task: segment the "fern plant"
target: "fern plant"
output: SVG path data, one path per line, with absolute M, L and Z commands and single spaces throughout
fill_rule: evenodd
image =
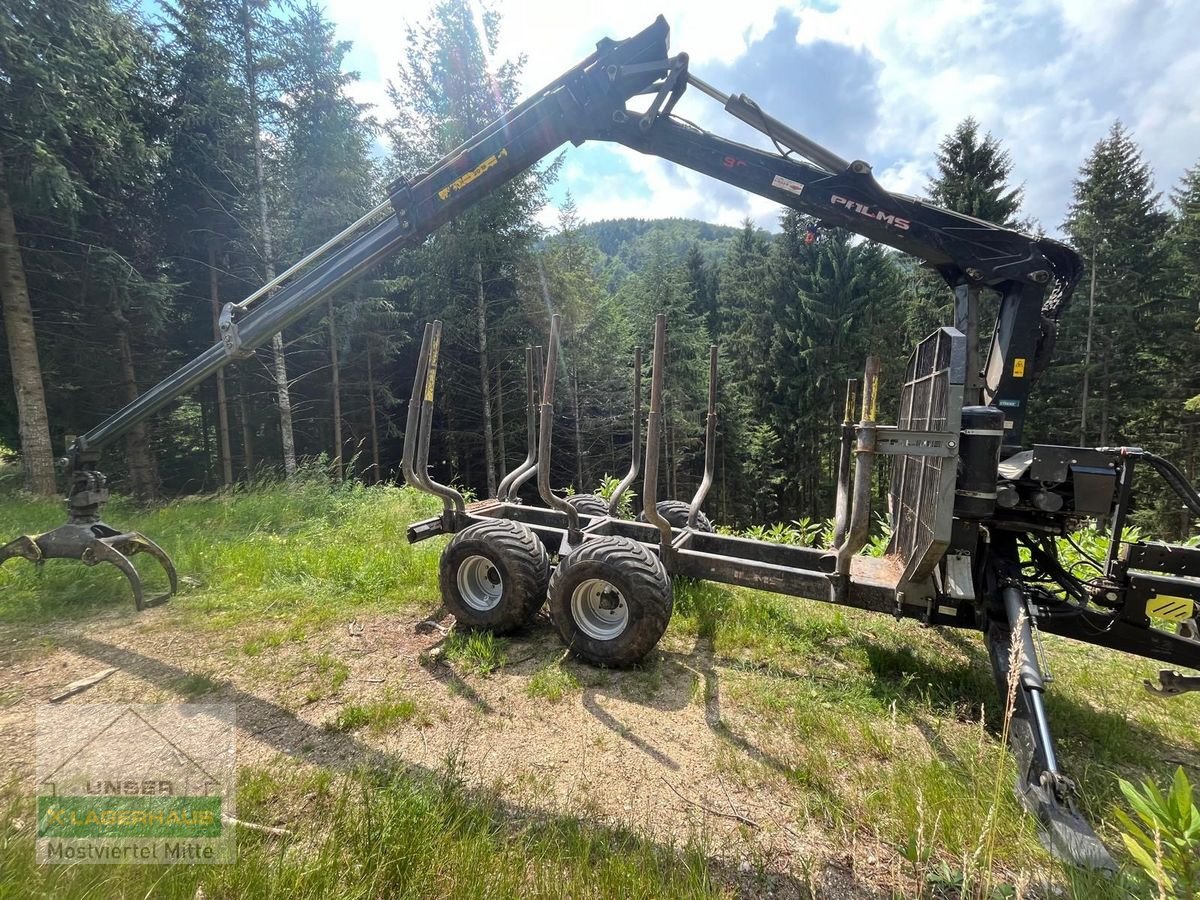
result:
M 605 501 L 610 501 L 612 496 L 620 485 L 621 479 L 605 474 L 602 478 L 595 493 Z M 632 497 L 631 492 L 627 491 L 621 497 L 617 511 L 618 518 L 629 519 L 633 518 Z

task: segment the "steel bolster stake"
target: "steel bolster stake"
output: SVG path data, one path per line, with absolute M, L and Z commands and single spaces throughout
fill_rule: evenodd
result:
M 880 360 L 873 356 L 868 359 L 864 375 L 861 420 L 857 428 L 857 441 L 848 531 L 845 539 L 836 548 L 836 574 L 840 577 L 834 581 L 834 591 L 844 594 L 848 586 L 851 560 L 866 543 L 870 524 L 870 493 L 876 443 L 876 426 L 878 383 L 881 366 Z
M 555 495 L 550 487 L 550 467 L 554 408 L 553 404 L 559 349 L 559 336 L 561 325 L 561 316 L 555 313 L 552 317 L 547 353 L 539 427 L 539 457 L 537 465 L 538 487 L 539 495 L 548 506 L 566 515 L 568 526 L 563 553 L 584 539 L 579 524 L 579 515 L 575 507 Z
M 614 490 L 609 502 L 609 516 L 616 519 L 621 498 L 632 485 L 639 473 L 641 449 L 641 384 L 642 346 L 635 346 L 634 353 L 633 375 L 634 379 L 633 398 L 633 412 L 631 430 L 631 465 L 626 475 Z
M 407 417 L 405 439 L 402 461 L 402 470 L 407 482 L 416 488 L 439 498 L 443 503 L 442 526 L 445 530 L 453 530 L 455 520 L 465 513 L 465 505 L 462 495 L 453 488 L 436 482 L 429 474 L 428 470 L 433 412 L 433 404 L 442 327 L 440 319 L 425 326 Z
M 671 525 L 657 510 L 657 496 L 660 442 L 661 438 L 661 417 L 662 395 L 665 377 L 666 329 L 666 315 L 658 313 L 655 320 L 655 336 L 653 352 L 650 409 L 648 415 L 645 460 L 645 475 L 643 483 L 643 511 L 647 521 L 658 529 L 660 537 L 660 546 L 664 564 L 671 570 L 670 562 L 673 553 Z
M 433 328 L 432 323 L 427 323 L 424 328 L 421 346 L 419 351 L 417 365 L 413 380 L 407 415 L 402 458 L 402 471 L 407 483 L 416 489 L 428 492 L 416 474 L 414 466 L 421 415 L 422 392 L 425 381 Z
M 497 490 L 497 499 L 502 502 L 507 502 L 514 482 L 521 473 L 536 463 L 536 431 L 535 408 L 536 404 L 533 348 L 527 345 L 525 351 L 527 404 L 526 409 L 527 455 L 523 461 L 503 478 Z
M 714 344 L 709 347 L 709 383 L 705 438 L 705 456 L 703 478 L 690 504 L 687 523 L 689 529 L 694 530 L 701 507 L 713 483 L 715 468 L 715 448 L 717 423 L 716 400 L 718 369 L 718 346 Z
M 850 502 L 851 463 L 855 433 L 853 421 L 858 387 L 858 379 L 848 379 L 846 392 L 844 412 L 839 449 L 839 461 L 835 513 L 835 525 L 833 546 L 838 547 L 844 542 L 849 524 Z
M 517 502 L 519 492 L 523 485 L 537 473 L 540 448 L 537 433 L 539 410 L 538 400 L 539 388 L 538 377 L 543 372 L 544 360 L 543 347 L 539 344 L 533 348 L 534 353 L 532 387 L 530 395 L 530 405 L 528 413 L 527 434 L 533 448 L 532 461 L 516 473 L 509 487 L 508 496 L 513 502 Z

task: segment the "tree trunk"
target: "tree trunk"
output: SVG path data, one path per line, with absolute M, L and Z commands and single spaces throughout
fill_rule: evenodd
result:
M 0 298 L 16 397 L 25 488 L 36 495 L 52 496 L 57 494 L 53 454 L 34 323 L 12 209 L 4 182 L 3 158 L 0 153 Z
M 218 417 L 219 449 L 221 459 L 223 487 L 229 488 L 233 483 L 233 466 L 230 435 L 229 416 L 224 369 L 216 372 L 216 397 Z M 214 339 L 220 343 L 219 317 L 220 311 L 219 282 L 217 272 L 215 243 L 209 242 L 210 293 Z
M 481 261 L 477 258 L 475 262 L 475 277 L 478 297 L 477 312 L 480 369 L 482 396 L 483 439 L 488 498 L 496 496 L 497 484 L 493 446 L 493 434 L 490 389 L 490 371 L 488 362 L 486 300 L 483 281 Z
M 207 491 L 209 487 L 209 478 L 212 474 L 212 456 L 211 441 L 209 431 L 209 408 L 206 398 L 202 398 L 199 404 L 202 445 L 203 456 L 205 461 L 204 473 L 201 487 L 201 491 Z
M 1081 408 L 1079 445 L 1087 446 L 1087 427 L 1088 405 L 1090 386 L 1090 372 L 1095 309 L 1096 269 L 1096 254 L 1097 244 L 1093 239 L 1091 262 L 1089 301 L 1084 362 L 1081 391 Z
M 573 365 L 571 374 L 572 382 L 572 396 L 574 412 L 574 426 L 577 491 L 583 493 L 588 492 L 584 477 L 582 441 L 580 423 L 580 411 L 578 377 L 578 368 Z
M 343 462 L 343 445 L 340 388 L 340 372 L 337 345 L 337 331 L 332 300 L 328 300 L 327 304 L 329 335 L 331 375 L 332 413 L 334 456 L 335 476 L 340 483 L 344 479 Z
M 130 478 L 131 493 L 140 502 L 150 502 L 158 499 L 158 478 L 155 464 L 149 449 L 147 422 L 143 421 L 130 428 L 126 435 L 127 461 Z M 132 403 L 139 396 L 130 335 L 130 324 L 117 305 L 114 291 L 113 315 L 116 326 L 116 332 L 121 368 L 121 377 L 126 403 Z
M 249 115 L 253 141 L 253 154 L 261 245 L 266 283 L 275 279 L 271 233 L 268 216 L 264 177 L 257 88 L 257 65 L 254 52 L 248 0 L 243 0 L 242 15 L 245 68 L 249 105 Z M 282 332 L 272 337 L 273 371 L 277 394 L 285 472 L 289 479 L 295 475 L 297 468 L 290 393 Z
M 371 344 L 368 339 L 367 358 L 368 403 L 373 467 L 374 475 L 373 482 L 377 484 L 382 480 L 382 475 L 380 465 L 379 444 L 373 366 L 373 352 Z
M 507 459 L 504 414 L 503 376 L 502 367 L 498 364 L 496 374 L 497 411 L 498 441 L 498 470 L 502 478 L 507 472 Z
M 1183 449 L 1182 458 L 1186 475 L 1190 484 L 1195 484 L 1196 473 L 1194 449 L 1195 445 L 1195 423 L 1189 422 L 1184 425 L 1182 445 Z M 1179 540 L 1186 540 L 1190 535 L 1192 513 L 1184 506 L 1180 511 L 1179 532 Z
M 250 420 L 246 401 L 243 386 L 239 384 L 238 402 L 242 433 L 243 445 L 243 460 L 247 483 L 253 485 L 255 466 L 253 425 Z
M 1103 350 L 1102 367 L 1102 386 L 1099 441 L 1098 445 L 1103 447 L 1108 446 L 1109 408 L 1109 399 L 1112 386 L 1110 380 L 1109 359 L 1112 348 L 1110 343 L 1106 343 Z

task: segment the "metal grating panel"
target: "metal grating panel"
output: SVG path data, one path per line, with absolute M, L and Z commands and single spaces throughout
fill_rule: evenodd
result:
M 921 581 L 930 575 L 949 542 L 952 527 L 957 457 L 902 455 L 893 460 L 890 499 L 892 534 L 888 552 L 899 557 L 905 566 L 901 583 Z M 947 433 L 957 436 L 960 430 L 966 368 L 966 339 L 956 328 L 943 327 L 922 341 L 909 359 L 902 390 L 898 428 L 908 430 Z

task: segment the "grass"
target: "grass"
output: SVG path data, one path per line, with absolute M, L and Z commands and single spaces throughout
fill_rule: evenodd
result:
M 175 680 L 170 687 L 186 700 L 195 700 L 219 688 L 219 683 L 207 674 L 192 672 Z
M 1051 872 L 1084 897 L 1131 897 L 1126 879 L 1098 881 L 1054 863 L 1040 846 L 1033 823 L 1011 793 L 1015 767 L 999 736 L 1003 712 L 981 638 L 971 633 L 920 629 L 916 624 L 760 593 L 689 581 L 677 584 L 671 631 L 681 643 L 712 642 L 715 677 L 705 681 L 702 702 L 715 704 L 711 684 L 719 684 L 720 734 L 729 750 L 720 760 L 728 775 L 750 786 L 766 778 L 786 784 L 799 815 L 848 836 L 865 833 L 893 847 L 925 876 L 941 866 L 958 875 L 979 876 L 980 859 L 974 858 L 983 830 L 991 832 L 994 873 Z M 1047 636 L 1045 641 L 1056 679 L 1046 699 L 1063 767 L 1079 783 L 1081 808 L 1111 850 L 1121 848 L 1112 813 L 1122 802 L 1118 780 L 1145 774 L 1166 785 L 1178 758 L 1200 766 L 1200 696 L 1154 701 L 1141 687 L 1142 678 L 1153 678 L 1159 664 Z M 1003 789 L 994 794 L 998 766 Z
M 1050 875 L 1076 896 L 1101 898 L 1144 894 L 1145 884 L 1095 879 L 1052 862 L 1012 794 L 1013 764 L 999 737 L 1003 713 L 980 636 L 968 632 L 936 631 L 855 611 L 705 583 L 679 582 L 664 648 L 631 673 L 606 672 L 556 659 L 542 664 L 516 689 L 537 700 L 571 704 L 596 685 L 647 707 L 672 702 L 668 684 L 687 672 L 689 702 L 701 706 L 720 746 L 715 762 L 724 779 L 752 791 L 769 782 L 788 798 L 787 818 L 823 829 L 842 847 L 867 839 L 889 847 L 908 878 L 927 887 L 980 877 L 980 834 L 988 834 L 994 884 Z M 41 646 L 55 638 L 49 624 L 97 619 L 192 635 L 200 645 L 223 648 L 229 665 L 295 683 L 291 704 L 346 700 L 325 726 L 333 731 L 381 734 L 433 724 L 439 712 L 426 701 L 394 691 L 377 698 L 352 696 L 346 664 L 314 641 L 337 623 L 369 614 L 433 608 L 440 541 L 409 547 L 404 528 L 433 511 L 427 498 L 406 489 L 342 486 L 310 480 L 141 509 L 114 501 L 108 520 L 149 534 L 174 555 L 184 582 L 178 602 L 136 619 L 124 580 L 112 568 L 55 562 L 41 576 L 21 560 L 0 568 L 0 615 L 12 647 Z M 193 896 L 201 883 L 206 897 L 293 894 L 300 896 L 516 896 L 707 895 L 719 890 L 699 848 L 662 847 L 569 818 L 530 819 L 511 815 L 493 795 L 468 793 L 456 781 L 381 774 L 251 769 L 245 776 L 239 818 L 296 827 L 293 839 L 244 833 L 240 863 L 218 870 L 39 869 L 30 861 L 27 802 L 11 788 L 12 815 L 0 845 L 0 896 Z M 1080 806 L 1111 849 L 1120 849 L 1112 811 L 1123 804 L 1118 779 L 1167 784 L 1177 762 L 1200 766 L 1200 696 L 1155 701 L 1140 688 L 1158 664 L 1049 637 L 1045 639 L 1056 681 L 1046 697 L 1062 764 L 1081 787 Z M 504 668 L 511 645 L 489 634 L 454 630 L 443 643 L 443 657 L 461 673 L 485 677 Z M 61 523 L 61 505 L 0 497 L 0 540 Z M 182 698 L 201 699 L 221 685 L 201 670 L 170 686 Z M 0 707 L 11 702 L 0 686 Z
M 526 686 L 526 694 L 533 699 L 541 699 L 557 704 L 567 695 L 580 689 L 582 683 L 573 673 L 564 668 L 562 658 L 557 658 L 548 662 L 533 673 Z
M 285 641 L 303 640 L 305 634 L 323 624 L 374 609 L 390 611 L 430 597 L 429 588 L 436 583 L 439 541 L 409 546 L 404 535 L 408 524 L 433 512 L 437 502 L 411 489 L 350 483 L 335 487 L 314 476 L 292 486 L 276 484 L 214 496 L 185 498 L 145 510 L 117 497 L 106 508 L 105 520 L 123 528 L 140 530 L 157 542 L 174 558 L 181 579 L 180 602 L 167 606 L 167 621 L 173 626 L 189 625 L 218 632 L 249 626 L 241 641 L 249 656 Z M 36 626 L 82 615 L 107 614 L 133 619 L 135 614 L 126 580 L 111 565 L 89 568 L 69 560 L 49 560 L 41 573 L 21 559 L 0 567 L 0 622 Z M 33 501 L 16 495 L 0 497 L 0 543 L 20 534 L 48 531 L 64 522 L 61 501 Z M 164 580 L 152 560 L 140 555 L 134 559 L 150 584 Z
M 592 826 L 571 817 L 514 817 L 493 794 L 470 792 L 454 779 L 359 772 L 337 774 L 282 765 L 243 771 L 239 779 L 237 817 L 244 822 L 285 826 L 290 833 L 281 837 L 239 829 L 237 862 L 230 865 L 100 865 L 40 866 L 33 860 L 34 811 L 31 801 L 11 784 L 0 800 L 4 822 L 0 829 L 0 897 L 194 898 L 285 897 L 294 900 L 345 898 L 708 897 L 723 896 L 702 854 L 683 848 L 663 847 L 621 830 Z
M 338 692 L 349 676 L 349 668 L 344 662 L 327 653 L 322 653 L 315 656 L 305 658 L 304 666 L 312 671 L 312 679 L 305 693 L 305 700 L 311 703 L 324 699 Z
M 397 692 L 390 692 L 382 699 L 364 703 L 352 703 L 343 707 L 336 718 L 327 725 L 328 731 L 349 732 L 365 727 L 377 734 L 393 730 L 400 725 L 413 724 L 419 727 L 427 727 L 433 724 L 433 720 L 420 702 Z
M 444 656 L 449 662 L 470 673 L 485 677 L 501 669 L 507 660 L 507 642 L 489 632 L 455 630 L 450 633 L 443 645 Z

